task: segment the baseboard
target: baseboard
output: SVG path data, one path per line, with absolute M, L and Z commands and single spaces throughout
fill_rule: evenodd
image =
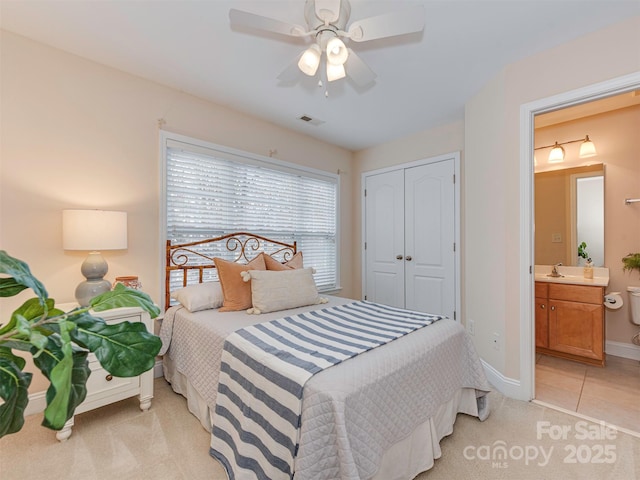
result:
M 162 360 L 161 358 L 157 358 L 155 363 L 154 366 L 154 378 L 158 378 L 163 377 L 163 367 Z
M 481 359 L 481 362 L 484 368 L 485 373 L 490 384 L 496 388 L 499 392 L 508 397 L 520 400 L 528 401 L 531 399 L 525 397 L 522 391 L 521 384 L 519 380 L 512 379 L 505 376 L 485 361 Z
M 605 341 L 605 350 L 607 355 L 610 355 L 640 361 L 640 347 L 633 344 L 613 341 Z
M 28 403 L 25 409 L 24 414 L 26 416 L 40 413 L 44 411 L 46 407 L 46 390 L 41 392 L 37 392 L 33 394 L 29 394 L 28 399 Z

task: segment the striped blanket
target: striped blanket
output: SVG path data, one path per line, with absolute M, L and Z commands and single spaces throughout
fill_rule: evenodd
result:
M 231 480 L 287 480 L 293 478 L 295 458 L 298 446 L 303 386 L 314 374 L 373 348 L 390 342 L 444 317 L 404 310 L 364 301 L 327 308 L 251 326 L 235 331 L 226 339 L 222 356 L 216 408 L 214 414 L 211 447 L 210 453 L 223 464 Z

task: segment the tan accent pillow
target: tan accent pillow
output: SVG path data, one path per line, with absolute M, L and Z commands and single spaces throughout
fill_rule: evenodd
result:
M 252 302 L 253 306 L 246 313 L 257 314 L 283 310 L 305 306 L 326 303 L 327 299 L 321 298 L 318 293 L 313 276 L 313 268 L 291 269 L 280 271 L 263 271 L 249 270 L 241 274 L 244 281 L 251 282 Z
M 218 311 L 222 312 L 245 310 L 252 307 L 251 296 L 251 282 L 245 283 L 241 276 L 241 272 L 249 270 L 266 270 L 264 255 L 260 254 L 248 263 L 244 264 L 228 261 L 218 258 L 214 258 L 214 262 L 216 266 L 224 298 L 223 305 Z
M 284 263 L 280 263 L 280 262 L 269 255 L 265 254 L 264 258 L 267 270 L 278 271 L 293 269 L 298 269 L 303 268 L 303 261 L 302 252 L 297 252 L 290 260 Z

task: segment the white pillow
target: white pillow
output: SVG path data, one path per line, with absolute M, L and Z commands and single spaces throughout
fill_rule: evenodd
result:
M 278 271 L 249 270 L 241 273 L 245 282 L 251 280 L 252 302 L 253 307 L 247 310 L 247 313 L 259 314 L 323 303 L 327 303 L 327 299 L 321 298 L 318 293 L 313 276 L 313 268 L 305 268 L 303 269 L 293 269 Z
M 176 300 L 188 310 L 191 312 L 195 312 L 203 310 L 218 308 L 222 306 L 224 300 L 222 290 L 219 282 L 203 282 L 205 283 L 196 284 L 181 288 L 171 293 L 171 298 Z

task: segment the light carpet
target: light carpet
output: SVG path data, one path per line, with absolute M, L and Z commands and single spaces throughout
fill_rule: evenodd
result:
M 72 436 L 64 443 L 57 442 L 54 432 L 40 426 L 41 415 L 29 416 L 21 432 L 0 439 L 0 478 L 4 480 L 23 479 L 144 479 L 227 480 L 221 465 L 208 454 L 210 436 L 187 410 L 185 398 L 174 393 L 164 379 L 158 378 L 155 382 L 154 400 L 149 412 L 140 412 L 136 397 L 76 417 Z M 415 480 L 485 479 L 532 480 L 549 479 L 640 480 L 640 438 L 539 405 L 513 400 L 492 391 L 490 395 L 491 414 L 485 422 L 460 414 L 457 419 L 453 434 L 441 440 L 442 454 L 432 469 L 419 475 Z

